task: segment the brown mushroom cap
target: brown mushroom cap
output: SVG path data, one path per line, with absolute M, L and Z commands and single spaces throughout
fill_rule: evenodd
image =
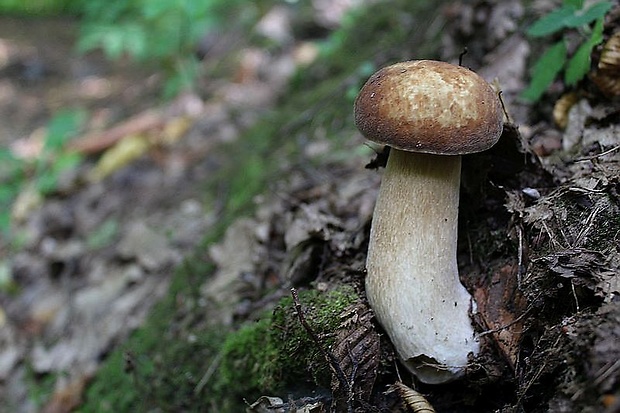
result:
M 503 112 L 498 95 L 486 81 L 469 69 L 444 62 L 425 60 L 398 63 L 381 69 L 369 78 L 361 90 L 355 102 L 355 124 L 366 138 L 401 150 L 442 155 L 459 155 L 483 151 L 494 145 L 501 135 L 503 124 Z

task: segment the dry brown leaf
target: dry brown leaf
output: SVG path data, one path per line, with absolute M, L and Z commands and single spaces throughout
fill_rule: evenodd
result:
M 132 135 L 125 138 L 106 151 L 95 167 L 89 172 L 88 179 L 92 182 L 96 182 L 100 181 L 114 172 L 125 166 L 145 153 L 151 145 L 147 137 L 143 135 Z
M 527 302 L 518 289 L 518 263 L 509 263 L 494 272 L 487 285 L 481 286 L 475 290 L 474 295 L 479 315 L 486 330 L 483 335 L 490 336 L 494 343 L 513 370 L 518 357 L 519 345 L 523 327 L 522 317 L 526 311 Z
M 380 343 L 379 336 L 371 321 L 374 313 L 363 303 L 357 303 L 346 309 L 340 316 L 341 324 L 336 334 L 336 341 L 332 349 L 340 368 L 349 382 L 349 389 L 342 389 L 340 381 L 336 377 L 332 377 L 332 390 L 336 398 L 336 402 L 342 412 L 351 398 L 357 401 L 368 401 L 372 391 L 377 375 L 380 357 Z

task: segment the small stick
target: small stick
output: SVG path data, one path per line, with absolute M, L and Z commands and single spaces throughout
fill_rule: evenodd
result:
M 334 354 L 323 346 L 318 336 L 307 322 L 303 314 L 301 303 L 300 303 L 297 291 L 295 288 L 291 288 L 291 292 L 297 314 L 300 322 L 317 346 L 321 353 L 329 363 L 336 376 L 341 388 L 350 393 L 350 387 L 344 372 L 341 368 L 337 359 Z M 352 413 L 352 406 L 348 405 L 348 412 Z M 350 400 L 350 394 L 347 394 L 347 400 Z
M 518 255 L 517 278 L 517 285 L 519 290 L 521 290 L 522 277 L 524 272 L 523 263 L 523 249 L 524 251 L 523 242 L 523 233 L 520 225 L 517 225 L 516 228 L 519 242 L 518 249 Z
M 220 351 L 212 361 L 200 380 L 194 389 L 194 394 L 199 395 L 202 390 L 216 371 L 219 366 L 225 352 Z
M 503 113 L 506 118 L 507 122 L 512 123 L 511 119 L 507 111 L 503 98 L 503 92 L 501 89 L 498 93 L 498 98 L 499 98 Z
M 162 114 L 154 110 L 147 110 L 107 130 L 90 134 L 72 141 L 69 145 L 69 149 L 84 155 L 89 155 L 98 153 L 107 149 L 126 137 L 163 127 L 165 121 Z
M 593 161 L 593 160 L 603 156 L 607 155 L 616 151 L 620 149 L 620 145 L 616 146 L 604 151 L 599 154 L 583 158 L 576 159 L 575 162 Z
M 468 48 L 466 47 L 465 46 L 463 50 L 459 55 L 459 66 L 462 66 L 463 57 L 468 53 Z

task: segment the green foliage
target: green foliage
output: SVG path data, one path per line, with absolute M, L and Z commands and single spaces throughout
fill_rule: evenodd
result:
M 63 13 L 74 13 L 77 11 L 74 0 L 0 0 L 0 14 L 11 14 L 31 16 L 51 15 L 55 15 Z
M 54 115 L 47 128 L 47 132 L 41 155 L 36 159 L 34 167 L 34 180 L 36 189 L 44 196 L 54 191 L 57 187 L 59 176 L 65 171 L 75 167 L 80 163 L 81 159 L 80 155 L 76 153 L 64 151 L 63 149 L 67 141 L 74 137 L 76 133 L 80 130 L 86 118 L 86 112 L 82 110 L 63 110 Z
M 11 206 L 16 198 L 28 185 L 32 185 L 34 191 L 43 196 L 47 195 L 56 190 L 60 176 L 66 171 L 77 166 L 82 159 L 78 154 L 68 152 L 63 149 L 67 141 L 71 139 L 80 129 L 86 118 L 86 113 L 81 110 L 63 110 L 54 115 L 47 127 L 47 131 L 41 152 L 34 160 L 16 158 L 9 148 L 0 148 L 0 231 L 7 235 L 11 222 Z
M 83 22 L 78 47 L 81 52 L 101 48 L 109 58 L 114 59 L 127 55 L 139 61 L 155 62 L 171 76 L 164 93 L 170 96 L 192 85 L 199 73 L 198 69 L 199 65 L 195 56 L 197 43 L 208 31 L 220 27 L 232 16 L 243 18 L 248 16 L 234 13 L 242 3 L 245 13 L 251 15 L 254 8 L 252 4 L 245 4 L 240 0 L 120 0 L 102 1 L 82 0 Z
M 527 29 L 527 34 L 533 38 L 537 38 L 552 35 L 565 30 L 564 36 L 544 53 L 533 66 L 532 77 L 529 87 L 521 94 L 522 98 L 532 102 L 537 101 L 564 68 L 564 80 L 567 86 L 575 85 L 587 74 L 590 68 L 590 57 L 592 49 L 602 42 L 604 15 L 612 8 L 612 3 L 608 1 L 596 3 L 583 10 L 583 0 L 564 0 L 563 5 L 559 8 L 542 17 Z M 580 45 L 569 60 L 568 55 L 567 45 L 570 41 L 567 35 L 568 31 L 576 28 L 582 40 Z M 595 26 L 590 27 L 593 21 Z
M 566 61 L 566 55 L 567 53 L 565 41 L 560 41 L 547 50 L 538 60 L 534 65 L 533 70 L 533 75 L 529 87 L 523 92 L 522 97 L 531 101 L 535 101 L 539 99 L 550 84 L 551 84 L 562 69 Z
M 592 49 L 603 41 L 603 18 L 598 18 L 588 40 L 582 43 L 568 63 L 565 74 L 565 81 L 567 85 L 573 85 L 580 81 L 588 72 L 590 68 L 590 57 Z
M 7 233 L 11 222 L 11 206 L 14 200 L 17 196 L 24 181 L 22 162 L 13 156 L 12 152 L 7 148 L 0 148 L 0 229 L 3 233 Z

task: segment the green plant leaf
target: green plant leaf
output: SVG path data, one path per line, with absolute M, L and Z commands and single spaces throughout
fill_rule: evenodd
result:
M 0 206 L 1 204 L 4 208 L 4 205 L 12 202 L 17 195 L 18 193 L 18 187 L 15 185 L 0 185 Z
M 201 66 L 199 61 L 195 57 L 184 59 L 177 62 L 176 61 L 174 74 L 169 78 L 166 81 L 163 92 L 165 98 L 171 98 L 175 96 L 181 91 L 190 90 L 195 83 L 196 78 L 200 75 Z
M 149 41 L 148 36 L 141 25 L 132 23 L 126 23 L 123 28 L 124 36 L 123 35 L 124 42 L 123 49 L 132 56 L 136 57 L 139 60 L 143 60 L 149 57 L 148 44 Z
M 566 27 L 568 23 L 578 10 L 574 5 L 567 4 L 553 11 L 542 17 L 529 27 L 526 32 L 530 37 L 540 37 L 552 34 Z
M 35 184 L 36 189 L 42 194 L 46 195 L 53 192 L 57 185 L 58 181 L 58 175 L 51 173 L 41 173 L 37 178 Z
M 55 172 L 60 173 L 66 170 L 74 168 L 78 166 L 83 158 L 79 154 L 75 153 L 61 153 L 53 162 L 52 167 L 52 171 Z
M 157 0 L 152 0 L 148 1 L 145 1 L 142 6 L 140 12 L 144 18 L 149 19 L 155 19 L 170 13 L 174 13 L 179 11 L 182 5 L 178 2 L 167 1 Z
M 590 56 L 592 48 L 588 43 L 583 43 L 569 61 L 566 68 L 565 77 L 565 81 L 566 85 L 571 86 L 575 85 L 577 83 L 586 75 L 590 68 Z
M 9 234 L 11 226 L 11 215 L 8 209 L 3 208 L 0 212 L 0 234 L 7 235 Z
M 570 6 L 575 8 L 576 9 L 581 9 L 583 6 L 584 0 L 564 0 L 563 3 L 564 6 Z
M 532 78 L 529 87 L 521 93 L 521 98 L 533 102 L 538 100 L 556 77 L 563 67 L 566 61 L 567 50 L 564 41 L 560 41 L 553 46 L 542 55 L 536 63 L 533 68 Z
M 591 55 L 592 49 L 603 41 L 603 36 L 604 18 L 600 17 L 597 21 L 591 35 L 588 40 L 581 45 L 567 64 L 565 75 L 565 83 L 570 86 L 574 85 L 578 82 L 587 74 L 590 69 L 591 61 Z
M 63 110 L 55 114 L 48 125 L 47 130 L 47 135 L 45 140 L 44 149 L 47 150 L 58 150 L 62 148 L 68 139 L 74 136 L 80 128 L 86 117 L 86 112 L 82 110 Z
M 125 49 L 125 32 L 120 25 L 111 24 L 106 27 L 98 27 L 95 34 L 99 36 L 98 43 L 94 47 L 101 47 L 108 58 L 113 60 L 117 60 L 122 56 Z
M 13 180 L 22 168 L 23 166 L 23 161 L 15 157 L 9 148 L 0 148 L 0 185 L 5 185 L 9 181 Z
M 584 11 L 583 12 L 579 11 L 572 16 L 566 19 L 565 23 L 566 27 L 573 28 L 584 26 L 602 17 L 609 11 L 613 3 L 606 1 L 594 4 Z
M 576 28 L 584 26 L 603 16 L 609 11 L 612 6 L 612 2 L 606 1 L 595 3 L 586 10 L 582 12 L 583 0 L 566 0 L 560 8 L 553 11 L 542 17 L 529 27 L 526 33 L 532 37 L 541 37 L 549 35 L 559 31 L 564 28 Z

